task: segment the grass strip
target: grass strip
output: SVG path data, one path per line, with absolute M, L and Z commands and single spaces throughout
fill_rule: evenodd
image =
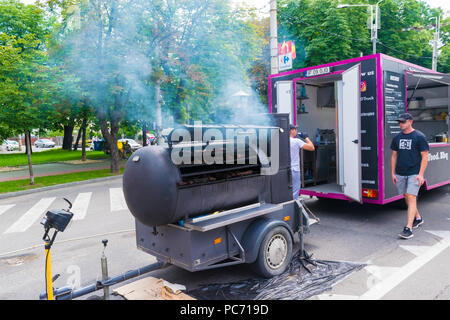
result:
M 14 192 L 19 191 L 32 189 L 50 186 L 67 183 L 87 180 L 105 177 L 116 176 L 120 175 L 124 172 L 124 168 L 121 168 L 119 174 L 112 174 L 109 169 L 99 170 L 85 171 L 73 173 L 57 175 L 40 177 L 35 177 L 35 184 L 30 186 L 30 179 L 19 180 L 0 182 L 0 193 Z
M 70 151 L 59 149 L 55 149 L 57 150 L 53 150 L 38 152 L 34 152 L 31 156 L 32 164 L 39 164 L 46 163 L 63 161 L 80 160 L 82 155 L 80 151 Z M 24 165 L 28 165 L 28 159 L 26 154 L 22 153 L 15 153 L 13 154 L 0 154 L 0 167 L 11 167 Z M 110 157 L 101 151 L 86 151 L 86 158 L 92 160 L 103 159 Z

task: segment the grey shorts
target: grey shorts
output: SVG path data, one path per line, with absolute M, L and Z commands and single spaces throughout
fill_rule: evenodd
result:
M 395 174 L 398 180 L 396 185 L 398 190 L 400 194 L 408 194 L 412 195 L 417 196 L 420 188 L 419 181 L 415 180 L 417 176 L 418 175 L 404 176 L 399 175 Z

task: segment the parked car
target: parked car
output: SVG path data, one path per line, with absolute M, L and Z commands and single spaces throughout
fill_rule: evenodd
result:
M 131 147 L 133 151 L 135 151 L 143 147 L 142 146 L 142 145 L 136 142 L 135 140 L 131 139 L 120 139 L 119 141 L 123 143 L 126 141 L 128 141 L 128 143 Z
M 12 151 L 19 150 L 19 145 L 17 141 L 9 140 L 5 140 L 4 143 L 5 149 L 8 151 Z
M 52 140 L 48 139 L 38 139 L 34 144 L 36 148 L 51 148 L 55 147 L 55 144 Z
M 166 128 L 161 130 L 161 136 L 164 140 L 164 142 L 168 143 L 168 138 L 169 134 L 173 131 L 173 128 Z
M 147 133 L 147 135 L 148 143 L 152 145 L 156 144 L 157 140 L 157 138 L 154 134 L 150 133 Z

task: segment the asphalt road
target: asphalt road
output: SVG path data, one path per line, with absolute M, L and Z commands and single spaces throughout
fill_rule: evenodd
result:
M 448 268 L 450 261 L 450 185 L 425 193 L 420 199 L 419 208 L 425 220 L 424 225 L 414 232 L 415 236 L 410 240 L 401 240 L 397 236 L 404 226 L 406 213 L 395 204 L 385 206 L 365 205 L 336 201 L 320 201 L 314 198 L 306 200 L 310 209 L 322 220 L 311 228 L 311 233 L 306 236 L 305 248 L 316 259 L 367 263 L 365 268 L 352 274 L 334 286 L 331 291 L 325 292 L 310 299 L 450 299 L 450 272 Z M 109 239 L 106 252 L 110 277 L 155 262 L 153 257 L 136 249 L 134 221 L 123 200 L 121 178 L 104 182 L 81 185 L 0 200 L 0 299 L 37 299 L 40 293 L 44 292 L 44 267 L 43 228 L 40 224 L 43 214 L 49 208 L 56 209 L 68 207 L 62 197 L 70 199 L 74 204 L 75 219 L 65 232 L 58 235 L 52 250 L 52 271 L 61 275 L 55 283 L 55 287 L 70 285 L 77 287 L 85 286 L 101 279 L 100 259 L 103 251 L 102 239 Z M 195 288 L 202 284 L 235 281 L 251 277 L 253 273 L 244 265 L 193 273 L 172 266 L 165 269 L 154 271 L 150 275 L 184 285 L 189 289 Z

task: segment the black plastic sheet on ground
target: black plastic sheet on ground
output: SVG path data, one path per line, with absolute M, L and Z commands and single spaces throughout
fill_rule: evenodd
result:
M 281 275 L 268 279 L 258 278 L 223 284 L 212 284 L 202 286 L 186 293 L 200 300 L 304 300 L 324 292 L 331 289 L 332 285 L 356 271 L 361 269 L 366 265 L 347 262 L 339 262 L 319 260 L 312 260 L 313 264 L 300 259 L 299 255 L 295 255 L 287 271 Z

